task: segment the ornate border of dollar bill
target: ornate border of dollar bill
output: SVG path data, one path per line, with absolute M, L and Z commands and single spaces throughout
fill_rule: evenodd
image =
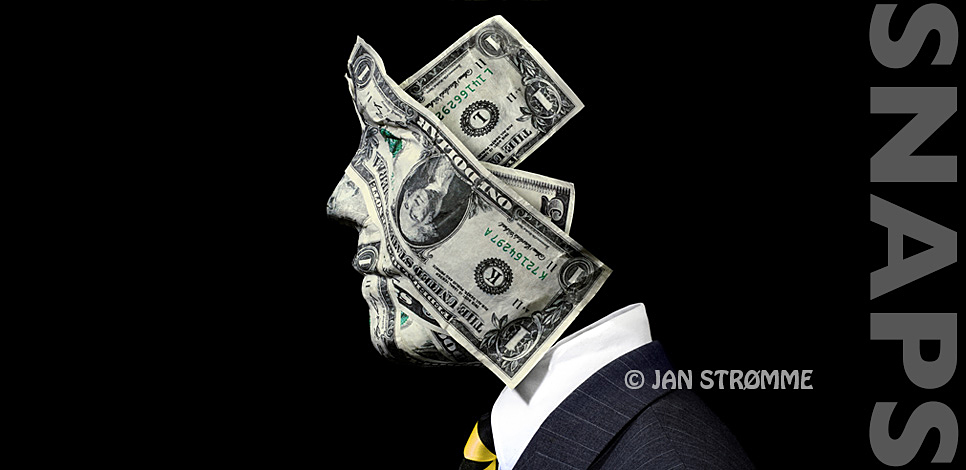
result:
M 611 270 L 567 236 L 573 208 L 559 213 L 559 205 L 538 210 L 491 170 L 511 180 L 525 173 L 484 164 L 434 112 L 403 91 L 385 73 L 381 57 L 359 37 L 349 58 L 347 78 L 363 129 L 363 141 L 345 174 L 359 188 L 368 212 L 377 218 L 383 235 L 382 271 L 396 274 L 426 303 L 420 307 L 433 318 L 429 323 L 445 332 L 509 386 L 514 388 L 567 328 L 608 277 Z M 468 192 L 465 211 L 451 232 L 429 242 L 414 242 L 400 226 L 401 193 L 412 173 L 432 159 L 440 159 L 457 171 Z M 546 137 L 583 105 L 574 97 L 546 91 L 560 82 L 548 65 L 526 73 L 541 81 L 523 94 L 534 103 L 549 104 L 544 110 L 563 114 L 540 123 L 521 109 L 518 113 L 527 117 L 529 125 L 549 125 Z M 514 34 L 486 41 L 492 51 L 530 46 L 500 17 L 491 18 L 470 32 L 478 39 L 485 34 Z M 566 197 L 572 203 L 573 186 L 568 183 L 543 177 L 540 189 L 554 188 L 556 202 L 543 198 L 551 206 Z M 440 254 L 450 250 L 482 250 L 492 245 L 487 255 L 455 262 Z M 402 161 L 409 157 L 396 158 L 402 145 L 422 146 L 415 163 Z M 471 108 L 490 120 L 496 119 L 501 110 L 484 105 Z M 540 144 L 538 138 L 513 160 L 518 163 Z M 538 57 L 534 52 L 514 49 L 520 57 Z M 481 247 L 463 245 L 470 235 Z M 503 29 L 487 29 L 491 23 Z M 500 163 L 507 165 L 513 162 L 505 158 Z M 526 192 L 526 184 L 516 184 Z

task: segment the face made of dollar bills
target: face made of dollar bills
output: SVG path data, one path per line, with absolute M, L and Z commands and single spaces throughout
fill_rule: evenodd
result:
M 360 232 L 352 266 L 363 275 L 362 293 L 368 307 L 370 339 L 379 353 L 390 359 L 422 365 L 454 365 L 483 364 L 511 388 L 520 382 L 593 296 L 611 271 L 567 235 L 572 215 L 573 184 L 483 162 L 438 117 L 386 76 L 380 57 L 359 37 L 349 58 L 347 80 L 362 132 L 358 146 L 327 204 L 327 215 L 354 227 Z M 476 119 L 477 108 L 466 107 L 467 119 Z M 495 112 L 479 119 L 496 120 Z
M 476 359 L 443 331 L 414 295 L 415 287 L 393 267 L 385 252 L 386 241 L 377 215 L 368 209 L 363 195 L 355 183 L 344 174 L 327 203 L 327 216 L 357 229 L 359 236 L 352 265 L 362 276 L 362 294 L 368 306 L 370 338 L 377 351 L 387 359 L 421 365 L 440 365 L 479 364 Z M 468 200 L 468 186 L 456 173 L 447 159 L 434 155 L 421 141 L 421 134 L 395 128 L 391 131 L 384 127 L 366 124 L 355 159 L 376 151 L 387 155 L 413 151 L 421 153 L 419 166 L 399 185 L 395 207 L 400 235 L 409 243 L 417 246 L 434 244 L 452 231 L 461 219 Z

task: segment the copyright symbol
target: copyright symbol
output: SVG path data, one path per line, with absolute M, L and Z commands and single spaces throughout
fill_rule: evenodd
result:
M 625 384 L 627 388 L 635 390 L 642 388 L 644 385 L 644 376 L 642 372 L 638 370 L 629 370 L 625 375 Z

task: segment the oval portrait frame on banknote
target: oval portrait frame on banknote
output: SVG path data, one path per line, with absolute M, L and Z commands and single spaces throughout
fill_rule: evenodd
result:
M 449 159 L 439 154 L 434 154 L 417 163 L 403 181 L 394 205 L 396 222 L 403 240 L 413 248 L 429 248 L 445 241 L 463 224 L 471 201 L 471 186 L 453 166 Z M 432 211 L 421 216 L 415 215 L 416 210 Z

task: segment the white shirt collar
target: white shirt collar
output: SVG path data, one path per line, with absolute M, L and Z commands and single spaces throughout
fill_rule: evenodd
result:
M 601 368 L 626 353 L 651 342 L 650 330 L 644 306 L 638 303 L 619 310 L 557 342 L 514 389 L 505 388 L 494 403 L 491 414 L 491 424 L 500 470 L 509 470 L 513 467 L 546 417 L 583 382 Z

